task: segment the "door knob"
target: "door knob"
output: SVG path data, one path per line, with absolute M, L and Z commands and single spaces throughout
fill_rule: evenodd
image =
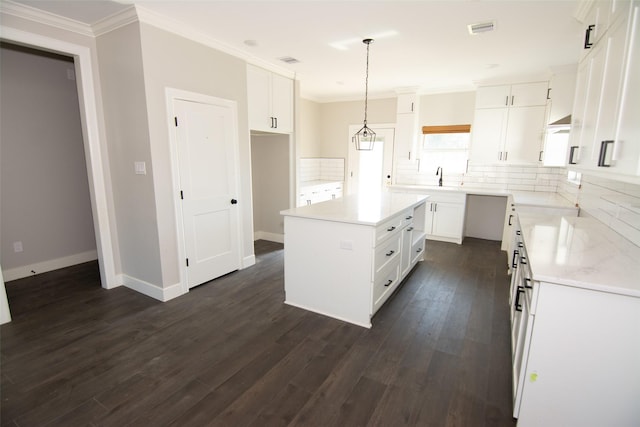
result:
M 236 199 L 231 199 L 231 204 L 235 204 L 234 205 L 238 203 Z

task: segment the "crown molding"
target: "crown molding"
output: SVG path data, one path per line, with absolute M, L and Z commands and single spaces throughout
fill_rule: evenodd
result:
M 140 5 L 135 5 L 135 9 L 137 14 L 137 19 L 141 22 L 196 42 L 244 60 L 248 63 L 260 67 L 289 78 L 295 79 L 295 73 L 291 71 L 271 63 L 247 54 L 240 50 L 213 38 L 197 30 L 191 28 L 182 22 L 150 10 Z
M 16 3 L 10 0 L 3 0 L 0 4 L 0 13 L 36 22 L 85 36 L 93 37 L 93 31 L 90 25 L 71 19 L 59 16 L 27 5 Z
M 97 37 L 127 25 L 138 21 L 138 16 L 136 11 L 136 7 L 132 5 L 128 8 L 114 14 L 94 23 L 91 27 L 93 32 L 94 37 Z

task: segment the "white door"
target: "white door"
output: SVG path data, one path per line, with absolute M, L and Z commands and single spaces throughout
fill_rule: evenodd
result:
M 179 177 L 182 201 L 182 214 L 184 233 L 185 262 L 188 288 L 193 287 L 240 268 L 239 243 L 239 214 L 237 196 L 237 180 L 235 146 L 238 137 L 235 130 L 236 116 L 235 103 L 221 100 L 220 104 L 211 104 L 175 99 L 174 106 L 177 126 L 176 131 Z
M 392 179 L 394 132 L 394 128 L 378 128 L 370 126 L 376 133 L 376 140 L 374 144 L 374 149 L 370 151 L 360 151 L 355 149 L 355 144 L 352 137 L 361 127 L 361 125 L 354 125 L 349 128 L 350 135 L 349 158 L 348 187 L 348 194 L 371 194 L 379 193 L 386 185 L 391 185 Z

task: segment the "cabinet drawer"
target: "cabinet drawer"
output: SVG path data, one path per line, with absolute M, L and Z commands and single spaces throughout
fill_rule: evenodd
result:
M 466 193 L 462 193 L 458 192 L 457 193 L 451 192 L 434 192 L 427 201 L 427 207 L 430 202 L 434 203 L 441 202 L 459 203 L 464 204 L 466 197 Z
M 423 259 L 423 256 L 426 242 L 425 240 L 426 236 L 423 232 L 414 242 L 412 246 L 411 253 L 411 263 L 413 264 L 419 260 Z
M 410 209 L 403 213 L 401 217 L 402 222 L 401 223 L 401 227 L 403 228 L 409 225 L 413 225 L 413 209 Z
M 401 249 L 400 247 L 401 235 L 396 233 L 396 236 L 386 241 L 376 248 L 375 252 L 374 267 L 374 276 L 389 264 L 395 261 L 399 257 Z
M 387 239 L 398 234 L 402 226 L 405 216 L 401 215 L 397 215 L 380 225 L 376 228 L 375 237 L 376 247 L 382 242 Z
M 382 305 L 398 285 L 400 280 L 399 271 L 399 260 L 397 257 L 395 261 L 387 265 L 386 268 L 377 275 L 373 283 L 372 298 L 372 314 L 376 312 L 378 308 Z

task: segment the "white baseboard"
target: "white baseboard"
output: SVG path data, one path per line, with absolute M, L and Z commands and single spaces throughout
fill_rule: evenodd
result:
M 19 267 L 11 268 L 3 271 L 4 282 L 6 282 L 30 276 L 71 266 L 90 261 L 97 260 L 97 250 L 92 250 L 59 258 L 40 262 Z
M 148 296 L 160 301 L 165 302 L 184 294 L 181 284 L 179 283 L 163 288 L 145 281 L 123 274 L 119 275 L 120 281 L 124 286 Z
M 261 231 L 257 231 L 255 232 L 254 233 L 254 241 L 259 240 L 265 240 L 280 243 L 284 243 L 284 235 L 282 234 L 273 233 Z
M 252 255 L 244 257 L 242 261 L 242 269 L 247 268 L 251 266 L 255 265 L 256 261 L 255 254 L 252 254 Z

